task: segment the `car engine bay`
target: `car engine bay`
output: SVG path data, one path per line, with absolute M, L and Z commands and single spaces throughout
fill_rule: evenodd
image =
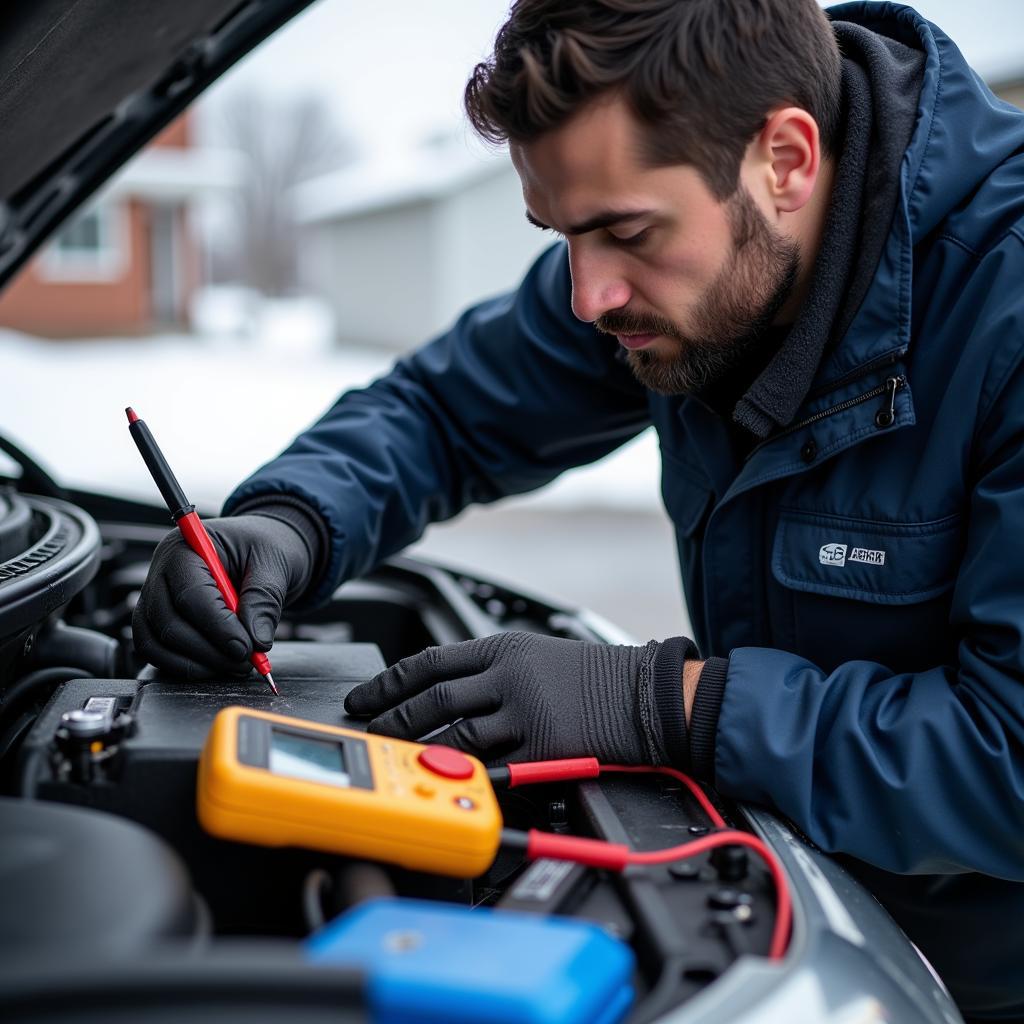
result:
M 492 868 L 477 879 L 454 879 L 297 849 L 278 849 L 217 840 L 201 830 L 195 815 L 196 767 L 213 715 L 232 704 L 360 730 L 366 724 L 346 718 L 341 704 L 348 690 L 395 661 L 430 646 L 514 628 L 600 641 L 582 618 L 491 583 L 411 559 L 397 559 L 342 587 L 326 609 L 283 620 L 272 654 L 282 696 L 274 698 L 259 679 L 196 681 L 169 679 L 134 658 L 130 615 L 163 528 L 158 510 L 123 502 L 118 514 L 98 500 L 102 528 L 78 503 L 0 489 L 0 772 L 8 871 L 0 940 L 26 961 L 127 954 L 168 943 L 195 949 L 242 937 L 295 941 L 369 895 L 387 894 L 568 916 L 598 923 L 637 951 L 639 1007 L 649 1014 L 678 1004 L 725 972 L 738 956 L 766 953 L 774 918 L 774 888 L 765 867 L 735 845 L 661 868 L 613 878 L 581 866 L 544 860 L 529 865 L 514 851 L 501 852 Z M 655 850 L 710 831 L 701 807 L 673 780 L 646 776 L 533 787 L 499 794 L 506 824 L 603 838 Z M 58 845 L 44 858 L 32 852 L 50 839 Z M 719 806 L 727 820 L 743 821 L 735 809 Z
M 495 790 L 505 828 L 602 841 L 636 851 L 660 851 L 709 836 L 724 826 L 760 838 L 784 872 L 792 911 L 792 932 L 784 956 L 772 959 L 781 906 L 770 863 L 738 842 L 660 863 L 614 871 L 546 857 L 531 861 L 520 847 L 502 845 L 491 867 L 477 878 L 454 877 L 310 849 L 239 842 L 210 836 L 197 819 L 197 770 L 213 720 L 229 706 L 363 732 L 367 723 L 344 715 L 345 693 L 389 665 L 429 647 L 515 629 L 594 642 L 625 642 L 613 625 L 458 569 L 408 557 L 395 558 L 339 588 L 326 606 L 301 615 L 285 612 L 272 651 L 277 698 L 260 678 L 193 680 L 167 677 L 136 656 L 130 622 L 154 549 L 170 527 L 164 510 L 100 494 L 66 491 L 16 448 L 22 476 L 0 481 L 0 895 L 0 1003 L 5 1019 L 54 1022 L 179 1021 L 186 1013 L 220 1022 L 421 1020 L 383 1015 L 373 1006 L 374 978 L 358 964 L 313 962 L 316 943 L 363 908 L 397 906 L 415 917 L 425 905 L 480 916 L 509 910 L 534 921 L 585 923 L 631 951 L 633 1004 L 624 1021 L 694 1020 L 771 1019 L 776 999 L 791 1014 L 803 1005 L 806 977 L 856 978 L 904 1011 L 901 1020 L 952 1020 L 948 994 L 876 900 L 790 823 L 659 773 L 617 774 Z M 464 963 L 440 969 L 472 986 L 477 944 Z M 528 966 L 513 987 L 526 993 L 536 981 Z M 496 940 L 486 959 L 519 955 Z

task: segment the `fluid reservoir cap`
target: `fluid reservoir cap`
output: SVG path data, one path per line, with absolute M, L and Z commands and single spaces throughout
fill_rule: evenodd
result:
M 81 739 L 91 738 L 100 736 L 108 731 L 107 717 L 100 712 L 76 709 L 64 713 L 61 718 L 62 723 L 67 729 L 71 736 Z
M 419 763 L 428 770 L 443 777 L 462 780 L 470 778 L 473 774 L 474 770 L 473 764 L 467 756 L 457 750 L 441 745 L 432 745 L 425 748 L 418 756 Z

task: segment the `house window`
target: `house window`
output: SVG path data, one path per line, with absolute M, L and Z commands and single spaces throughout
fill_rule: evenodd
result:
M 120 211 L 113 203 L 98 203 L 78 213 L 61 228 L 45 249 L 40 260 L 41 272 L 47 279 L 63 281 L 109 281 L 120 277 L 124 266 Z

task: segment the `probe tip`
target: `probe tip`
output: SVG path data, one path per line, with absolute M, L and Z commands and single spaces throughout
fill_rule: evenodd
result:
M 279 692 L 273 679 L 271 673 L 266 673 L 265 678 L 275 696 L 279 696 Z

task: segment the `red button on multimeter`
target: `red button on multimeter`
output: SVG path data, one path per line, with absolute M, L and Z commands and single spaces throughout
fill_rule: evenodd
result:
M 442 777 L 460 780 L 470 778 L 474 772 L 474 765 L 467 756 L 454 749 L 440 745 L 428 746 L 420 752 L 417 759 L 422 766 L 432 772 Z

